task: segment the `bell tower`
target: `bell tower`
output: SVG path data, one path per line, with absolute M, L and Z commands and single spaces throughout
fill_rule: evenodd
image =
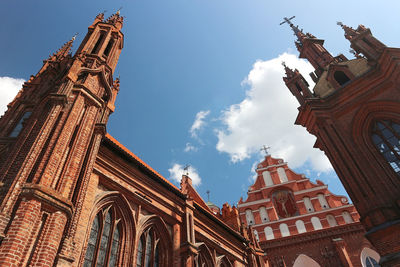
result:
M 63 263 L 71 263 L 74 246 L 73 236 L 87 185 L 87 180 L 99 148 L 109 116 L 115 109 L 114 103 L 119 89 L 119 80 L 112 77 L 123 46 L 123 35 L 121 31 L 123 24 L 123 17 L 117 12 L 105 20 L 103 14 L 99 14 L 88 28 L 88 32 L 74 55 L 70 53 L 75 37 L 66 43 L 55 53 L 45 60 L 41 69 L 25 83 L 15 99 L 8 105 L 8 109 L 0 121 L 0 266 L 12 263 L 25 265 L 29 262 L 32 266 L 38 263 L 45 266 L 51 266 Z
M 303 33 L 291 25 L 297 36 L 307 36 L 296 43 L 301 57 L 308 59 L 315 69 L 315 73 L 310 74 L 316 84 L 313 89 L 312 96 L 301 94 L 299 112 L 295 123 L 304 126 L 309 132 L 317 137 L 315 146 L 325 152 L 349 195 L 361 216 L 360 220 L 367 230 L 366 236 L 381 255 L 381 266 L 400 266 L 400 119 L 400 69 L 396 66 L 400 64 L 400 49 L 387 47 L 373 36 L 370 30 L 361 24 L 356 30 L 339 23 L 356 54 L 356 58 L 348 59 L 342 55 L 333 58 L 322 46 L 322 41 L 315 39 L 312 35 Z M 293 71 L 286 70 L 285 84 L 299 100 L 299 95 L 293 88 L 295 81 Z

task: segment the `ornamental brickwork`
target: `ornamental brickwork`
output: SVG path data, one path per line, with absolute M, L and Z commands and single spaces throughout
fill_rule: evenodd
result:
M 285 65 L 286 76 L 282 79 L 299 102 L 299 113 L 295 123 L 304 126 L 309 132 L 317 137 L 315 147 L 323 150 L 329 159 L 360 215 L 360 220 L 367 230 L 366 237 L 382 256 L 380 263 L 383 266 L 400 266 L 400 136 L 400 126 L 399 61 L 400 49 L 388 47 L 374 37 L 369 29 L 362 25 L 354 29 L 339 22 L 345 33 L 345 38 L 349 40 L 355 59 L 347 59 L 343 54 L 333 57 L 323 46 L 324 41 L 310 34 L 305 34 L 291 23 L 289 23 L 297 38 L 296 45 L 301 57 L 307 59 L 316 69 L 310 74 L 316 85 L 311 91 L 308 84 L 298 70 L 292 70 Z
M 105 19 L 103 13 L 97 16 L 75 54 L 70 53 L 75 37 L 45 61 L 40 71 L 26 82 L 0 121 L 0 266 L 188 266 L 265 267 L 262 251 L 251 232 L 240 225 L 238 211 L 226 204 L 221 215 L 213 212 L 206 204 L 192 186 L 190 177 L 183 176 L 180 189 L 173 185 L 107 133 L 105 129 L 109 116 L 115 109 L 114 103 L 119 89 L 119 80 L 112 77 L 123 46 L 124 37 L 122 33 L 123 18 L 118 12 Z
M 277 159 L 267 155 L 264 160 L 258 164 L 256 169 L 257 177 L 254 183 L 248 190 L 248 196 L 246 200 L 240 199 L 238 206 L 241 220 L 249 226 L 260 243 L 261 248 L 266 252 L 266 259 L 270 267 L 281 266 L 309 266 L 301 263 L 302 259 L 309 259 L 315 262 L 316 266 L 363 266 L 360 257 L 362 250 L 366 248 L 372 248 L 371 244 L 364 238 L 365 231 L 359 220 L 359 216 L 353 205 L 349 203 L 346 197 L 333 194 L 328 190 L 328 186 L 318 180 L 314 183 L 303 175 L 293 172 L 282 159 Z

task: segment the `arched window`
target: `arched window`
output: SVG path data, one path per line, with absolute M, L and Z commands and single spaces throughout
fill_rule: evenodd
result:
M 396 123 L 389 121 L 379 121 L 375 123 L 375 124 L 372 130 L 372 138 L 373 142 L 379 151 L 397 174 L 400 175 L 400 125 Z
M 283 223 L 281 224 L 279 225 L 281 226 L 279 226 L 282 237 L 290 236 L 290 232 L 287 224 Z
M 253 225 L 255 223 L 254 221 L 254 217 L 252 211 L 253 210 L 248 209 L 245 211 L 246 215 L 247 224 L 249 225 Z
M 319 201 L 322 208 L 322 209 L 326 209 L 329 208 L 329 204 L 327 202 L 324 194 L 321 193 L 317 195 Z
M 326 218 L 330 227 L 332 227 L 337 226 L 337 222 L 334 216 L 330 214 L 326 216 Z
M 111 267 L 118 266 L 119 258 L 119 251 L 121 239 L 121 227 L 115 211 L 113 207 L 109 207 L 99 212 L 93 221 L 84 260 L 84 267 L 97 266 L 101 267 L 106 266 Z
M 352 217 L 349 212 L 345 211 L 341 213 L 343 214 L 342 215 L 344 219 L 345 223 L 352 223 L 353 221 Z
M 266 186 L 272 186 L 273 184 L 273 183 L 270 172 L 269 171 L 265 171 L 262 173 L 265 185 Z
M 365 266 L 368 267 L 380 267 L 380 266 L 377 261 L 373 258 L 371 257 L 367 257 L 365 262 Z
M 305 207 L 308 213 L 313 212 L 314 212 L 314 208 L 311 201 L 309 197 L 304 197 L 303 200 Z
M 317 217 L 312 217 L 311 220 L 311 222 L 313 226 L 314 230 L 319 230 L 323 228 L 319 218 Z
M 260 207 L 259 211 L 262 222 L 268 222 L 269 220 L 268 214 L 266 209 L 263 205 L 262 207 Z
M 9 136 L 10 137 L 17 137 L 22 130 L 26 121 L 30 116 L 32 112 L 30 111 L 26 111 L 19 120 L 18 122 L 13 129 Z
M 349 81 L 350 81 L 350 79 L 343 71 L 339 71 L 339 70 L 334 73 L 334 78 L 338 83 L 338 84 L 342 86 L 343 85 Z
M 278 175 L 281 182 L 281 183 L 288 182 L 288 179 L 285 171 L 284 168 L 281 167 L 277 169 Z
M 160 244 L 160 240 L 156 233 L 151 226 L 148 230 L 143 233 L 139 240 L 137 248 L 136 265 L 138 267 L 156 267 L 160 266 L 160 256 L 162 253 L 162 248 Z
M 306 230 L 304 222 L 301 220 L 297 220 L 295 224 L 296 224 L 296 227 L 299 234 L 302 233 L 304 233 L 308 231 Z
M 212 260 L 212 256 L 209 250 L 205 244 L 204 244 L 200 246 L 200 250 L 198 254 L 195 258 L 195 267 L 211 267 L 214 265 Z
M 367 247 L 362 250 L 360 255 L 361 259 L 362 266 L 365 267 L 380 267 L 379 263 L 380 258 L 379 254 L 375 251 Z
M 270 240 L 274 239 L 274 235 L 273 230 L 271 227 L 265 227 L 264 230 L 266 238 L 266 240 Z

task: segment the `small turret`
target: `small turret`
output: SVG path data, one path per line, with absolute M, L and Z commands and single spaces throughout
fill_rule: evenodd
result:
M 352 47 L 357 54 L 361 53 L 371 62 L 375 62 L 379 58 L 383 51 L 386 46 L 381 42 L 373 36 L 369 28 L 367 28 L 363 25 L 359 25 L 357 29 L 354 29 L 348 26 L 347 26 L 340 22 L 336 23 L 342 27 L 345 33 L 344 37 L 350 41 Z
M 286 65 L 283 61 L 282 65 L 284 66 L 285 70 L 286 77 L 283 77 L 284 82 L 291 92 L 297 99 L 301 105 L 303 104 L 305 99 L 313 97 L 313 95 L 309 89 L 309 85 L 302 75 L 301 75 L 297 69 L 293 70 L 286 66 Z

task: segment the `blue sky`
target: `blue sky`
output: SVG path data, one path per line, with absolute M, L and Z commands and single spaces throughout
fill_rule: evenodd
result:
M 317 178 L 326 182 L 333 193 L 345 194 L 344 190 L 321 152 L 312 148 L 313 138 L 302 128 L 292 126 L 295 120 L 297 103 L 282 83 L 280 61 L 285 60 L 290 66 L 299 68 L 306 78 L 311 70 L 306 62 L 295 59 L 298 54 L 293 43 L 294 37 L 287 25 L 279 26 L 284 16 L 296 16 L 295 22 L 301 28 L 326 41 L 325 46 L 334 56 L 342 52 L 349 57 L 349 43 L 343 36 L 343 32 L 336 24 L 337 20 L 354 27 L 361 23 L 372 29 L 373 34 L 388 46 L 399 46 L 400 32 L 398 11 L 400 3 L 396 1 L 302 1 L 184 0 L 142 1 L 71 1 L 67 2 L 49 1 L 4 1 L 0 3 L 1 34 L 0 51 L 0 114 L 20 83 L 39 70 L 43 60 L 77 32 L 76 49 L 96 15 L 105 9 L 108 16 L 122 6 L 121 14 L 126 17 L 124 25 L 125 44 L 115 75 L 121 77 L 121 89 L 117 99 L 116 109 L 108 124 L 108 132 L 163 175 L 176 183 L 172 175 L 181 175 L 180 165 L 190 164 L 195 170 L 189 170 L 195 181 L 202 181 L 197 186 L 199 193 L 206 199 L 206 191 L 211 190 L 211 200 L 220 206 L 225 202 L 235 204 L 241 196 L 246 197 L 247 188 L 252 182 L 254 164 L 261 158 L 259 148 L 264 144 L 269 145 L 273 156 L 282 157 L 299 173 L 304 173 L 313 180 Z

